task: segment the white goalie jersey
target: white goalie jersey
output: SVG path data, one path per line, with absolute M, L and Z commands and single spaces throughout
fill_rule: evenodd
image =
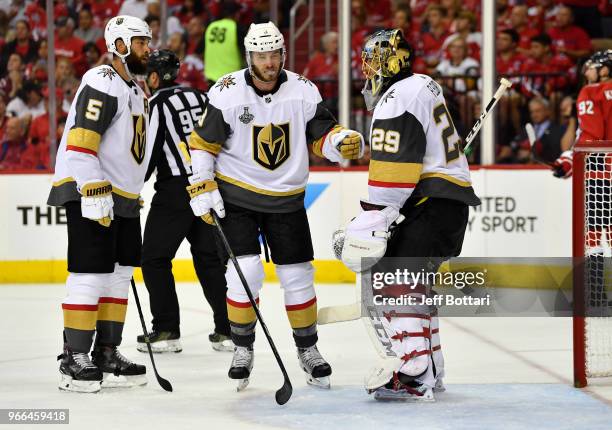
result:
M 191 151 L 206 151 L 215 156 L 215 175 L 224 201 L 257 211 L 287 213 L 303 208 L 304 194 L 309 172 L 309 162 L 308 143 L 319 144 L 337 124 L 335 119 L 321 103 L 321 97 L 315 85 L 300 75 L 287 71 L 281 71 L 276 88 L 269 93 L 262 93 L 253 85 L 251 76 L 246 69 L 223 76 L 208 93 L 209 103 L 205 113 L 188 140 Z
M 479 205 L 480 201 L 472 189 L 468 163 L 462 149 L 462 141 L 454 126 L 439 85 L 427 75 L 414 74 L 395 83 L 388 88 L 377 103 L 373 115 L 370 135 L 371 157 L 369 168 L 369 202 L 384 206 L 390 206 L 400 210 L 405 204 L 412 205 L 427 197 L 434 197 L 458 200 L 470 205 Z
M 142 190 L 151 152 L 147 145 L 146 133 L 148 126 L 148 102 L 142 89 L 133 81 L 127 82 L 110 66 L 103 65 L 91 69 L 84 75 L 68 114 L 65 129 L 58 149 L 53 184 L 48 201 L 48 205 L 61 206 L 67 202 L 80 200 L 80 187 L 87 182 L 97 180 L 108 180 L 113 186 L 114 214 L 125 217 L 139 217 L 139 194 Z

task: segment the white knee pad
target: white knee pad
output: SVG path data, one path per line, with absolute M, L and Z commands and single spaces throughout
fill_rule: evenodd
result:
M 109 277 L 109 281 L 105 290 L 105 297 L 110 297 L 123 299 L 127 299 L 134 270 L 134 267 L 130 266 L 122 266 L 116 263 L 114 271 Z
M 276 273 L 279 279 L 281 288 L 284 290 L 285 305 L 291 305 L 305 303 L 314 298 L 316 294 L 314 288 L 314 268 L 310 262 L 305 262 L 296 264 L 282 265 L 276 265 Z
M 238 263 L 243 274 L 248 284 L 253 296 L 256 300 L 263 285 L 264 275 L 263 265 L 259 255 L 249 255 L 237 257 Z M 232 261 L 229 260 L 225 276 L 227 284 L 227 297 L 234 301 L 244 303 L 249 302 L 248 296 Z
M 63 302 L 65 304 L 97 305 L 99 298 L 103 295 L 110 276 L 110 274 L 69 273 L 66 283 L 67 290 L 67 294 Z

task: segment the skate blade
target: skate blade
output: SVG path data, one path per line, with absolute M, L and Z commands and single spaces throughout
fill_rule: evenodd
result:
M 147 384 L 147 380 L 146 375 L 120 375 L 118 376 L 112 373 L 103 373 L 103 380 L 101 386 L 103 388 L 129 388 L 139 386 L 143 386 Z
M 435 402 L 433 391 L 431 388 L 426 389 L 423 395 L 419 396 L 405 391 L 398 391 L 387 389 L 383 387 L 378 389 L 374 391 L 374 396 L 375 400 L 380 401 L 388 401 L 411 402 Z
M 182 351 L 182 346 L 179 340 L 170 340 L 166 341 L 162 341 L 156 342 L 151 344 L 151 351 L 154 353 L 164 353 L 171 352 L 178 353 Z M 148 349 L 146 343 L 137 343 L 137 350 L 144 353 L 148 353 Z
M 89 381 L 75 380 L 71 377 L 67 375 L 62 374 L 60 382 L 58 386 L 60 390 L 69 392 L 90 393 L 96 393 L 100 391 L 101 387 L 101 381 Z
M 238 381 L 237 392 L 240 392 L 244 390 L 249 384 L 249 378 L 245 378 Z
M 225 341 L 223 342 L 211 342 L 212 349 L 216 351 L 223 352 L 233 352 L 235 347 L 232 341 Z
M 318 378 L 315 378 L 307 374 L 306 377 L 307 384 L 308 384 L 314 387 L 322 389 L 330 389 L 331 383 L 330 385 L 330 380 L 329 376 L 322 377 Z

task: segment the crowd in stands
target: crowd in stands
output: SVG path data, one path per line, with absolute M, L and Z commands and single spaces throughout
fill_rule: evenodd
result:
M 553 127 L 555 136 L 566 131 L 570 122 L 561 105 L 570 106 L 582 82 L 581 66 L 599 43 L 610 43 L 612 0 L 497 0 L 497 73 L 510 77 L 516 85 L 499 106 L 497 162 L 519 162 L 525 160 L 523 152 L 523 124 L 530 120 L 534 122 L 532 110 L 544 110 L 541 123 Z M 359 93 L 362 85 L 360 54 L 366 36 L 379 28 L 400 28 L 414 49 L 413 71 L 438 77 L 445 90 L 457 129 L 461 132 L 469 129 L 480 108 L 479 92 L 482 0 L 351 0 L 352 24 L 353 126 L 367 133 L 369 120 Z M 0 171 L 37 169 L 50 170 L 50 148 L 48 103 L 47 20 L 44 0 L 0 0 Z M 54 37 L 56 101 L 58 123 L 56 141 L 60 138 L 66 116 L 83 74 L 89 68 L 110 62 L 103 36 L 104 25 L 111 16 L 127 14 L 142 18 L 150 25 L 153 35 L 151 46 L 156 49 L 161 47 L 160 0 L 54 0 L 55 33 Z M 223 18 L 235 20 L 240 35 L 250 23 L 268 21 L 269 3 L 264 0 L 235 0 L 235 8 L 226 8 L 227 0 L 168 0 L 167 47 L 176 52 L 181 61 L 178 82 L 205 91 L 215 81 L 207 78 L 205 61 L 206 29 L 214 22 Z M 337 112 L 337 64 L 338 34 L 334 31 L 322 35 L 319 49 L 309 60 L 304 70 L 295 70 L 316 82 L 329 108 Z M 291 0 L 281 0 L 281 25 L 285 30 Z

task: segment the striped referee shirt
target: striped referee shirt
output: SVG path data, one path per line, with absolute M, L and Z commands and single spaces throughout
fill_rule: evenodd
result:
M 153 145 L 151 159 L 146 176 L 146 181 L 157 170 L 157 182 L 171 177 L 182 176 L 188 177 L 192 173 L 191 168 L 180 146 L 181 141 L 187 143 L 188 138 L 204 111 L 208 102 L 206 95 L 192 88 L 177 85 L 158 90 L 149 100 L 150 112 L 149 129 L 147 133 L 148 144 Z

